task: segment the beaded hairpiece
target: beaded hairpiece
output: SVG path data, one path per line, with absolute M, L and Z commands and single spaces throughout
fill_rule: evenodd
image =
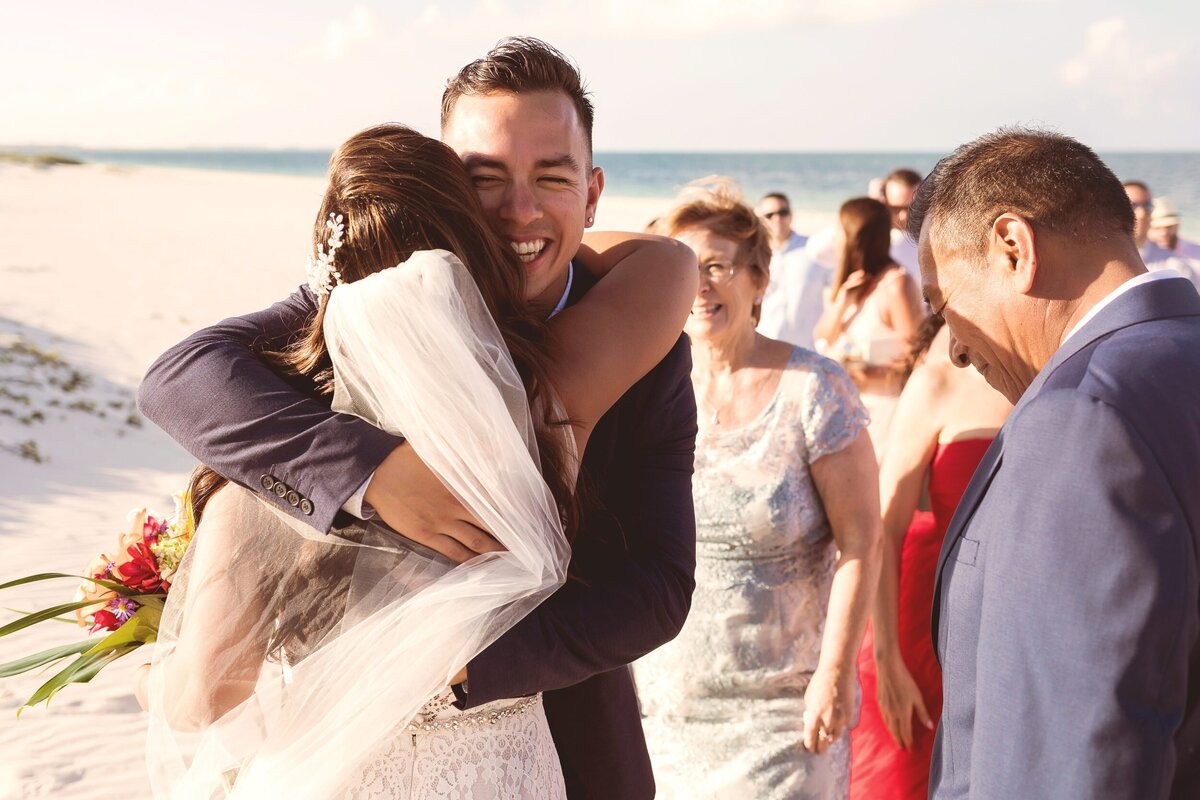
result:
M 325 225 L 332 232 L 325 244 L 317 244 L 317 257 L 310 260 L 306 267 L 309 287 L 318 297 L 329 294 L 334 287 L 343 283 L 342 276 L 333 263 L 335 251 L 343 245 L 342 238 L 344 232 L 343 215 L 330 213 Z

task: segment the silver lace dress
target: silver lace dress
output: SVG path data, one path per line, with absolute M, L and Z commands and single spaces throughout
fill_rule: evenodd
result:
M 453 707 L 454 693 L 448 688 L 425 704 L 412 723 L 396 732 L 367 763 L 358 786 L 347 791 L 339 800 L 567 800 L 559 759 L 552 739 L 540 694 L 517 699 L 495 701 L 465 712 Z
M 753 423 L 736 430 L 707 430 L 702 419 L 696 447 L 694 494 L 697 522 L 697 583 L 690 613 L 679 637 L 635 663 L 635 674 L 660 798 L 845 798 L 848 790 L 849 746 L 845 735 L 824 755 L 809 754 L 802 746 L 804 694 L 818 659 L 837 555 L 830 527 L 809 469 L 811 463 L 850 444 L 868 421 L 854 385 L 839 365 L 806 349 L 795 349 L 772 400 Z

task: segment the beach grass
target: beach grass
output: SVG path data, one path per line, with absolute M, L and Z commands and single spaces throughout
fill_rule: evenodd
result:
M 0 151 L 0 162 L 23 164 L 41 167 L 68 165 L 82 165 L 84 161 L 71 157 L 53 153 L 27 153 L 8 151 Z

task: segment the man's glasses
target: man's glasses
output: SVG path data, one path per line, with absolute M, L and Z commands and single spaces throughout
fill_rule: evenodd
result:
M 714 283 L 722 283 L 731 280 L 737 272 L 737 265 L 725 262 L 708 262 L 699 265 L 699 272 L 702 278 L 706 278 Z
M 790 209 L 785 208 L 774 211 L 767 212 L 762 215 L 764 219 L 771 220 L 778 216 L 782 218 L 790 217 L 791 213 Z
M 1144 202 L 1132 202 L 1131 205 L 1134 210 L 1141 209 L 1147 211 L 1151 211 L 1153 206 L 1152 201 L 1146 201 Z

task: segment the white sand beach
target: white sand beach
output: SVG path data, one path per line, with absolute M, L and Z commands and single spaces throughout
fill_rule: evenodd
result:
M 257 310 L 289 294 L 302 280 L 312 221 L 323 187 L 322 179 L 154 168 L 92 165 L 45 168 L 0 164 L 0 388 L 0 582 L 42 570 L 78 573 L 94 555 L 113 548 L 130 509 L 145 505 L 164 513 L 171 512 L 170 494 L 182 487 L 194 460 L 135 412 L 132 399 L 141 374 L 158 354 L 197 328 L 227 316 Z M 50 703 L 15 715 L 22 701 L 50 675 L 34 673 L 0 681 L 0 798 L 92 798 L 149 795 L 142 762 L 146 722 L 130 691 L 137 655 L 107 669 L 88 686 L 69 686 Z M 598 215 L 597 228 L 638 229 L 670 205 L 667 199 L 604 197 Z M 0 624 L 15 618 L 13 613 L 71 601 L 75 586 L 70 580 L 10 589 L 0 600 Z M 0 663 L 84 636 L 83 629 L 47 623 L 0 640 Z M 807 214 L 796 225 L 824 223 L 826 216 Z

